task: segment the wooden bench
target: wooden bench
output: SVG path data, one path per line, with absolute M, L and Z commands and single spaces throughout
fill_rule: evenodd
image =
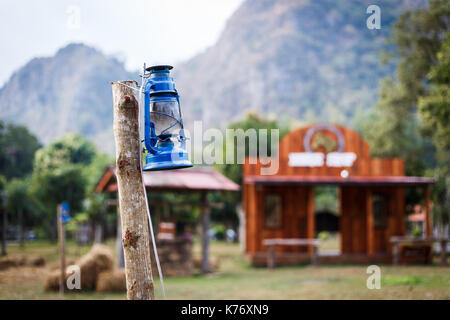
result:
M 275 268 L 276 263 L 275 250 L 275 246 L 279 245 L 280 246 L 313 246 L 312 260 L 314 265 L 319 265 L 318 256 L 318 247 L 320 243 L 320 240 L 312 239 L 297 239 L 293 238 L 289 239 L 284 239 L 278 238 L 276 239 L 267 239 L 263 240 L 263 245 L 268 246 L 269 250 L 267 257 L 267 264 L 270 269 Z
M 446 252 L 447 242 L 450 241 L 450 238 L 428 238 L 398 237 L 392 237 L 390 240 L 393 246 L 393 264 L 397 266 L 400 262 L 400 244 L 410 244 L 417 245 L 432 244 L 436 242 L 440 242 L 441 254 L 441 265 L 447 265 L 447 256 Z

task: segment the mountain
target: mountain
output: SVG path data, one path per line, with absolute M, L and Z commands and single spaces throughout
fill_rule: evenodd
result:
M 138 75 L 127 72 L 122 63 L 112 57 L 108 57 L 97 50 L 82 44 L 71 44 L 59 50 L 53 57 L 37 58 L 33 59 L 23 67 L 12 75 L 8 82 L 0 90 L 0 118 L 9 122 L 25 124 L 45 145 L 67 132 L 76 132 L 81 133 L 93 141 L 103 151 L 112 152 L 114 147 L 114 141 L 112 129 L 113 116 L 112 111 L 112 98 L 110 81 L 121 79 L 136 79 Z
M 282 119 L 331 121 L 349 124 L 355 112 L 371 108 L 377 100 L 380 79 L 394 72 L 394 63 L 380 66 L 380 51 L 385 48 L 392 24 L 402 12 L 409 8 L 423 6 L 427 1 L 381 1 L 367 0 L 361 1 L 309 0 L 247 0 L 230 18 L 216 44 L 177 68 L 175 74 L 183 105 L 184 114 L 188 120 L 202 118 L 209 126 L 224 125 L 231 120 L 240 118 L 249 108 L 267 114 L 273 114 Z M 365 24 L 369 15 L 365 11 L 370 4 L 377 4 L 381 10 L 381 30 L 369 30 Z
M 282 121 L 288 122 L 293 119 L 308 121 L 333 121 L 348 125 L 356 112 L 363 112 L 371 108 L 377 100 L 380 79 L 394 72 L 394 63 L 380 66 L 380 51 L 385 48 L 392 24 L 402 12 L 409 8 L 424 6 L 426 0 L 362 0 L 358 1 L 312 0 L 246 0 L 228 21 L 216 44 L 189 60 L 175 67 L 174 75 L 180 95 L 185 122 L 189 128 L 194 120 L 204 119 L 204 127 L 219 126 L 223 128 L 231 121 L 240 118 L 249 108 L 265 114 L 274 114 Z M 0 118 L 12 122 L 25 124 L 45 145 L 66 132 L 79 132 L 93 140 L 101 150 L 111 152 L 115 149 L 112 129 L 112 98 L 110 81 L 121 79 L 138 79 L 137 73 L 127 72 L 122 63 L 113 57 L 106 56 L 97 50 L 82 44 L 71 44 L 59 50 L 53 57 L 35 58 L 11 76 L 9 80 L 0 90 Z M 365 26 L 368 15 L 365 10 L 371 3 L 381 7 L 381 29 L 370 30 Z

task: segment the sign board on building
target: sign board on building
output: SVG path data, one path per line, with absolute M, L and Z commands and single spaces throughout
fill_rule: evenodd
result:
M 289 153 L 289 166 L 294 167 L 320 167 L 324 166 L 331 167 L 351 167 L 358 156 L 352 152 L 343 152 L 345 145 L 345 140 L 340 131 L 332 125 L 327 124 L 325 125 L 318 125 L 308 130 L 303 141 L 305 152 L 293 152 Z M 332 133 L 334 137 L 324 134 L 324 130 Z M 323 150 L 323 152 L 319 152 L 318 150 Z

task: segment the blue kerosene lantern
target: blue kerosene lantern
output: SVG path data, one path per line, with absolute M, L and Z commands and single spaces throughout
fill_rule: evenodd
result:
M 192 167 L 192 163 L 188 160 L 188 154 L 186 151 L 186 141 L 179 98 L 173 79 L 170 75 L 170 70 L 174 67 L 167 65 L 159 65 L 146 68 L 144 67 L 143 79 L 145 80 L 144 89 L 145 96 L 144 100 L 145 126 L 145 136 L 144 145 L 147 152 L 143 169 L 145 171 L 150 171 L 174 169 Z

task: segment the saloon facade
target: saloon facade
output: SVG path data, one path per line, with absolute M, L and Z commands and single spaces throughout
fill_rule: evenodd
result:
M 327 124 L 319 124 L 300 128 L 286 135 L 279 144 L 279 171 L 274 175 L 261 175 L 261 168 L 265 166 L 257 159 L 246 159 L 243 169 L 243 204 L 245 215 L 245 254 L 254 265 L 265 264 L 267 260 L 267 250 L 262 241 L 266 239 L 315 239 L 315 231 L 314 186 L 333 185 L 338 186 L 339 212 L 340 254 L 330 256 L 320 255 L 319 260 L 330 262 L 391 262 L 392 256 L 391 237 L 406 235 L 406 227 L 404 191 L 406 187 L 419 187 L 424 189 L 424 199 L 426 231 L 427 236 L 431 236 L 431 225 L 429 191 L 433 179 L 421 177 L 404 176 L 404 161 L 399 158 L 371 158 L 368 144 L 357 132 L 342 126 Z M 314 247 L 276 246 L 276 263 L 291 263 L 309 259 Z

